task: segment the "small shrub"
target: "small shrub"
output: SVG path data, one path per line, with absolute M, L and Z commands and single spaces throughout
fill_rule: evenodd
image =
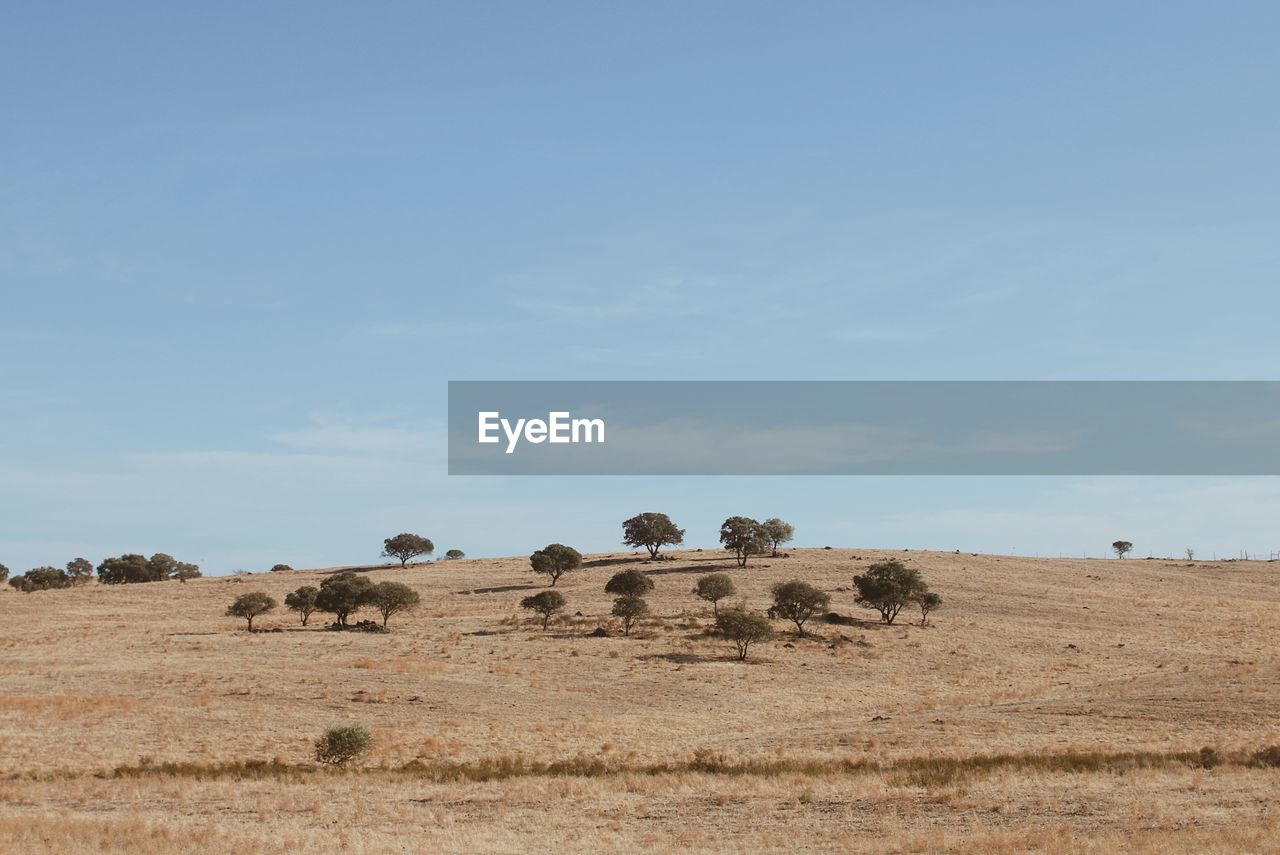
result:
M 276 608 L 277 602 L 265 592 L 249 592 L 238 597 L 226 610 L 226 616 L 242 618 L 247 620 L 247 630 L 252 631 L 255 618 Z
M 1280 745 L 1272 745 L 1261 750 L 1255 753 L 1252 758 L 1255 764 L 1261 766 L 1280 768 Z
M 420 595 L 404 583 L 385 581 L 373 585 L 368 592 L 368 601 L 382 616 L 382 625 L 385 629 L 389 616 L 413 610 L 420 603 Z
M 654 583 L 648 576 L 636 569 L 628 569 L 613 575 L 605 585 L 605 592 L 621 596 L 641 597 L 654 589 Z
M 546 629 L 551 616 L 565 607 L 566 603 L 565 598 L 558 592 L 545 590 L 537 594 L 523 598 L 520 603 L 522 608 L 534 611 L 542 615 L 542 629 Z
M 446 559 L 455 560 L 465 558 L 465 554 L 463 550 L 457 549 L 450 549 L 445 554 Z
M 309 618 L 317 609 L 317 598 L 319 593 L 318 589 L 312 586 L 304 586 L 297 589 L 286 596 L 284 601 L 286 608 L 296 612 L 300 615 L 302 626 L 307 626 Z
M 621 596 L 615 599 L 611 614 L 622 619 L 624 627 L 624 636 L 629 636 L 630 628 L 641 618 L 649 613 L 649 609 L 645 600 L 637 596 Z
M 295 569 L 289 565 L 281 563 L 275 565 L 270 568 L 270 572 L 291 572 Z
M 931 612 L 941 608 L 943 601 L 941 596 L 936 593 L 930 592 L 926 590 L 919 594 L 916 599 L 917 604 L 920 608 L 921 612 L 921 626 L 928 626 L 928 617 Z
M 764 616 L 737 609 L 729 609 L 717 616 L 716 623 L 722 635 L 734 643 L 739 660 L 746 660 L 751 644 L 766 640 L 772 636 L 772 627 Z
M 330 727 L 315 742 L 315 757 L 317 761 L 329 765 L 340 766 L 369 751 L 373 744 L 373 738 L 369 730 L 363 725 L 354 724 Z
M 734 595 L 736 590 L 731 578 L 725 573 L 714 573 L 701 577 L 696 584 L 693 593 L 699 598 L 713 603 L 713 615 L 718 617 L 718 602 Z
M 830 603 L 830 596 L 809 584 L 798 580 L 793 580 L 788 582 L 774 584 L 771 589 L 774 599 L 772 611 L 776 616 L 792 621 L 796 625 L 799 635 L 805 635 L 804 624 L 813 616 L 827 609 Z

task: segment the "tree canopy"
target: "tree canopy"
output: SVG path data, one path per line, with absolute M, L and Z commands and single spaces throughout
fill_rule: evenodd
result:
M 774 584 L 771 588 L 774 600 L 772 611 L 778 617 L 792 621 L 796 625 L 799 635 L 805 635 L 804 624 L 817 613 L 829 608 L 830 596 L 800 579 Z
M 651 557 L 656 557 L 661 547 L 665 545 L 678 545 L 683 543 L 684 530 L 677 527 L 668 515 L 662 513 L 644 512 L 624 521 L 622 525 L 624 534 L 623 543 L 628 546 L 646 548 Z
M 725 573 L 713 573 L 701 577 L 696 584 L 693 592 L 699 598 L 713 603 L 713 615 L 719 616 L 718 602 L 734 595 L 736 589 L 729 575 Z
M 914 601 L 928 590 L 918 571 L 905 565 L 896 558 L 870 565 L 865 574 L 855 576 L 852 581 L 857 590 L 856 602 L 865 607 L 877 610 L 886 624 L 891 626 L 903 607 Z
M 779 544 L 790 542 L 794 537 L 794 526 L 776 517 L 767 520 L 761 524 L 772 547 L 772 554 L 775 558 L 778 553 Z
M 763 525 L 754 519 L 735 515 L 725 520 L 720 529 L 720 541 L 726 550 L 734 552 L 739 567 L 746 567 L 748 556 L 762 554 L 769 548 L 771 543 Z
M 303 586 L 286 595 L 284 602 L 286 608 L 299 614 L 302 626 L 307 626 L 309 618 L 317 609 L 317 601 L 319 590 L 313 586 Z
M 614 600 L 611 614 L 622 619 L 624 628 L 624 635 L 629 636 L 630 628 L 641 618 L 649 613 L 648 605 L 643 598 L 636 596 L 620 596 Z
M 636 569 L 627 569 L 612 576 L 605 585 L 605 592 L 621 596 L 641 596 L 653 590 L 654 584 L 650 577 Z
M 767 640 L 773 633 L 770 623 L 764 616 L 739 609 L 728 609 L 716 616 L 716 625 L 722 635 L 734 643 L 739 660 L 746 660 L 750 646 L 757 642 Z
M 336 623 L 340 626 L 347 627 L 349 617 L 361 608 L 369 603 L 370 592 L 373 586 L 368 577 L 348 570 L 326 578 L 321 584 L 316 599 L 317 610 L 334 614 Z
M 390 616 L 411 610 L 419 604 L 420 596 L 417 591 L 400 582 L 386 581 L 374 584 L 369 590 L 368 601 L 382 616 L 382 624 L 385 628 Z
M 402 533 L 384 540 L 383 556 L 395 558 L 400 561 L 403 568 L 410 559 L 423 555 L 429 555 L 434 552 L 434 544 L 427 538 L 413 533 Z
M 522 608 L 536 612 L 542 615 L 542 629 L 546 629 L 551 616 L 565 607 L 567 600 L 558 592 L 550 590 L 544 590 L 535 595 L 524 597 L 520 603 Z
M 276 608 L 277 604 L 276 600 L 264 592 L 257 591 L 240 595 L 227 609 L 226 616 L 242 618 L 247 620 L 247 630 L 252 631 L 255 618 Z
M 550 577 L 550 586 L 554 587 L 559 578 L 564 574 L 580 567 L 582 563 L 582 556 L 576 549 L 562 544 L 553 543 L 533 553 L 530 557 L 531 569 L 534 573 Z

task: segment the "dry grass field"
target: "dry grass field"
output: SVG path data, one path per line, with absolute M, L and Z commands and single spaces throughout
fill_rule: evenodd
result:
M 322 614 L 305 630 L 283 609 L 257 621 L 285 631 L 248 633 L 222 611 L 240 593 L 262 589 L 277 598 L 332 571 L 321 570 L 32 593 L 0 591 L 0 852 L 211 852 L 587 852 L 616 851 L 1177 852 L 1280 851 L 1280 770 L 1251 762 L 1253 753 L 1280 740 L 1280 563 L 1152 560 L 1067 560 L 840 548 L 798 551 L 737 569 L 723 552 L 681 552 L 654 564 L 627 553 L 593 556 L 556 586 L 569 600 L 568 616 L 544 633 L 518 600 L 543 586 L 524 558 L 450 561 L 369 571 L 374 578 L 408 582 L 423 595 L 417 612 L 392 618 L 389 635 L 326 631 Z M 729 571 L 749 605 L 763 609 L 775 581 L 801 577 L 831 593 L 833 611 L 858 618 L 853 626 L 814 621 L 812 638 L 797 639 L 785 624 L 744 663 L 710 629 L 710 607 L 689 593 L 699 573 Z M 851 576 L 884 556 L 915 565 L 947 603 L 922 629 L 914 612 L 887 628 L 853 603 Z M 652 615 L 630 638 L 589 636 L 598 625 L 612 626 L 604 581 L 627 566 L 653 574 Z M 364 722 L 377 738 L 373 751 L 354 768 L 315 768 L 310 747 L 321 729 L 341 722 Z

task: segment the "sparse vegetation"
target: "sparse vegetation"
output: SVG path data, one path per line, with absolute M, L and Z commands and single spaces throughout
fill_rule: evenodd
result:
M 624 636 L 629 636 L 631 629 L 635 623 L 649 613 L 648 603 L 643 598 L 636 596 L 620 596 L 614 600 L 611 614 L 623 620 Z
M 730 576 L 725 573 L 712 573 L 700 578 L 692 591 L 698 598 L 713 603 L 713 615 L 719 616 L 718 602 L 734 595 L 736 591 L 734 584 Z
M 684 530 L 677 527 L 668 515 L 662 513 L 646 512 L 633 517 L 623 522 L 624 544 L 636 548 L 644 547 L 652 558 L 657 556 L 661 547 L 665 545 L 678 545 L 683 543 Z
M 534 595 L 525 597 L 519 602 L 522 608 L 536 612 L 542 616 L 542 628 L 545 630 L 551 617 L 566 607 L 566 599 L 558 591 L 546 590 Z
M 372 585 L 368 592 L 367 601 L 382 617 L 382 626 L 386 627 L 389 617 L 393 615 L 403 613 L 413 609 L 421 602 L 419 593 L 403 583 L 388 581 L 384 581 Z
M 865 574 L 855 576 L 853 582 L 857 592 L 856 602 L 860 605 L 878 611 L 886 625 L 892 625 L 901 610 L 928 591 L 918 571 L 905 565 L 896 558 L 870 565 Z
M 787 581 L 772 586 L 773 604 L 771 611 L 774 616 L 791 621 L 795 624 L 799 635 L 805 636 L 804 624 L 815 615 L 826 610 L 830 603 L 830 596 L 808 583 L 798 580 Z
M 250 592 L 239 596 L 226 610 L 226 616 L 241 618 L 247 620 L 247 630 L 252 632 L 254 619 L 273 610 L 278 606 L 276 600 L 264 592 Z
M 783 543 L 791 542 L 794 538 L 794 527 L 790 524 L 776 517 L 767 520 L 761 524 L 771 545 L 773 558 L 778 556 L 778 547 Z
M 928 617 L 930 613 L 942 607 L 942 599 L 940 595 L 936 593 L 928 591 L 924 591 L 917 596 L 916 601 L 921 611 L 921 626 L 928 626 Z
M 582 556 L 577 550 L 565 545 L 553 543 L 533 553 L 530 557 L 531 570 L 536 574 L 544 575 L 551 579 L 550 586 L 554 587 L 559 578 L 566 573 L 581 567 L 582 563 Z
M 299 614 L 302 626 L 307 626 L 309 618 L 317 609 L 318 588 L 311 586 L 303 586 L 286 595 L 284 602 L 286 608 Z
M 1133 545 L 1131 542 L 1123 540 L 1118 540 L 1112 543 L 1112 548 L 1118 558 L 1122 559 L 1133 549 Z
M 743 661 L 747 659 L 751 645 L 769 639 L 773 632 L 767 617 L 740 609 L 726 609 L 723 613 L 719 613 L 716 618 L 716 624 L 721 634 L 735 645 L 738 659 Z
M 725 520 L 720 529 L 720 541 L 724 549 L 734 553 L 739 567 L 745 567 L 750 556 L 766 553 L 771 544 L 768 534 L 763 525 L 754 519 L 735 515 Z
M 416 534 L 408 533 L 402 533 L 384 540 L 383 557 L 391 557 L 400 561 L 402 568 L 406 566 L 408 561 L 413 558 L 425 555 L 429 555 L 434 552 L 434 545 L 430 539 Z
M 317 761 L 328 765 L 341 766 L 368 752 L 373 747 L 373 737 L 367 727 L 359 724 L 348 724 L 329 728 L 315 742 L 315 757 Z
M 650 577 L 636 569 L 627 569 L 612 576 L 606 584 L 604 589 L 606 593 L 622 596 L 641 597 L 653 590 L 654 584 Z

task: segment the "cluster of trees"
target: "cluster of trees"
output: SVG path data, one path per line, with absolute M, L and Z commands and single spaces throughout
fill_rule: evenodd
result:
M 365 607 L 370 607 L 382 617 L 381 625 L 385 628 L 391 616 L 412 610 L 420 603 L 420 594 L 403 583 L 388 581 L 374 583 L 365 575 L 348 571 L 333 575 L 323 581 L 319 587 L 303 586 L 286 595 L 284 602 L 286 608 L 298 614 L 302 625 L 307 627 L 310 617 L 317 612 L 333 614 L 338 627 L 348 627 L 352 616 Z M 252 631 L 254 619 L 277 608 L 277 600 L 264 592 L 256 591 L 241 595 L 226 609 L 227 616 L 246 619 L 248 630 Z
M 771 518 L 762 523 L 748 517 L 734 516 L 725 520 L 720 529 L 720 541 L 725 550 L 733 551 L 740 567 L 745 567 L 750 556 L 764 554 L 768 552 L 776 558 L 779 545 L 792 541 L 794 537 L 794 526 L 778 518 Z
M 106 559 L 96 568 L 100 583 L 113 584 L 160 581 L 174 579 L 185 582 L 189 578 L 199 577 L 201 573 L 197 565 L 179 561 L 169 554 L 158 553 L 148 558 L 134 553 Z M 91 562 L 84 558 L 75 558 L 62 569 L 50 566 L 36 568 L 8 580 L 12 587 L 25 592 L 75 587 L 87 583 L 95 573 Z M 0 566 L 0 582 L 8 577 L 9 570 Z

